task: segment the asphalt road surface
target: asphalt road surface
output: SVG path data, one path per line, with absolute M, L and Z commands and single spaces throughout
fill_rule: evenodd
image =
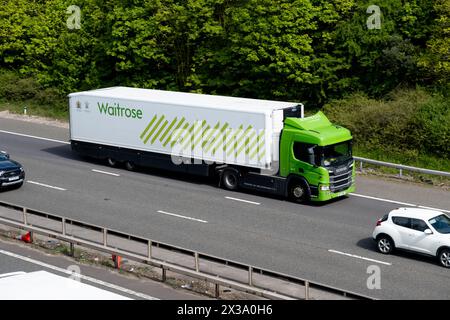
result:
M 27 181 L 21 189 L 0 193 L 1 200 L 99 225 L 178 246 L 280 272 L 383 299 L 450 299 L 450 270 L 440 267 L 434 259 L 405 253 L 386 256 L 376 252 L 371 236 L 377 219 L 396 207 L 418 205 L 450 210 L 450 193 L 436 188 L 363 177 L 357 177 L 357 194 L 322 205 L 299 205 L 281 199 L 248 192 L 231 192 L 217 188 L 212 180 L 152 170 L 141 172 L 131 172 L 118 168 L 110 168 L 100 163 L 85 160 L 72 153 L 68 142 L 68 130 L 12 120 L 0 119 L 0 150 L 7 150 L 12 158 L 22 163 L 26 169 Z M 373 264 L 380 269 L 380 288 L 368 289 Z

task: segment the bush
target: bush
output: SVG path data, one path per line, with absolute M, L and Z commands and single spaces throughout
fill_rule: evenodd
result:
M 0 74 L 0 97 L 9 100 L 18 101 L 27 100 L 33 98 L 39 93 L 40 87 L 36 81 L 32 78 L 22 78 L 16 73 L 12 71 L 2 71 Z
M 419 112 L 412 116 L 412 134 L 414 137 L 418 148 L 423 147 L 429 152 L 446 158 L 450 158 L 450 104 L 448 100 L 442 97 L 435 97 L 429 102 L 423 105 Z
M 21 78 L 17 72 L 6 70 L 2 70 L 0 73 L 0 98 L 9 101 L 21 102 L 31 100 L 38 104 L 56 106 L 64 102 L 64 96 L 55 88 L 44 88 L 33 78 L 29 77 L 25 78 Z
M 369 99 L 365 94 L 360 93 L 352 94 L 344 99 L 332 101 L 324 107 L 324 111 L 332 121 L 350 129 L 354 138 L 355 143 L 366 148 L 382 149 L 386 150 L 390 148 L 401 151 L 406 154 L 429 153 L 449 158 L 450 152 L 450 133 L 448 125 L 450 121 L 450 111 L 448 100 L 441 96 L 434 96 L 420 89 L 415 90 L 397 90 L 386 96 L 384 100 Z

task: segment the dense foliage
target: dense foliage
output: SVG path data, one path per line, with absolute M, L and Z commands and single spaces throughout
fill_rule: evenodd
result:
M 351 130 L 356 143 L 365 149 L 369 148 L 399 151 L 405 153 L 415 150 L 427 154 L 434 154 L 448 159 L 450 155 L 450 106 L 447 99 L 439 95 L 432 96 L 422 90 L 401 90 L 391 92 L 388 97 L 390 99 L 384 101 L 368 98 L 364 93 L 355 93 L 343 99 L 332 101 L 324 107 L 324 111 L 331 120 L 344 126 Z
M 64 109 L 63 96 L 69 92 L 115 85 L 121 85 L 282 100 L 302 101 L 309 107 L 319 108 L 328 103 L 327 112 L 338 121 L 350 127 L 359 143 L 383 143 L 420 148 L 427 141 L 426 151 L 449 158 L 449 107 L 448 99 L 450 72 L 450 0 L 185 0 L 0 0 L 0 98 L 19 101 L 28 99 Z M 414 88 L 419 86 L 440 97 L 420 100 L 424 93 L 406 91 L 405 96 L 398 100 L 391 98 L 398 88 Z M 75 11 L 67 9 L 74 4 L 81 9 L 80 29 L 69 28 L 67 21 L 73 21 Z M 375 22 L 371 4 L 380 7 L 380 28 L 368 28 L 368 19 Z M 380 101 L 376 99 L 386 99 L 394 102 Z
M 382 0 L 372 1 L 350 0 L 72 0 L 29 1 L 25 0 L 2 0 L 0 15 L 0 67 L 17 70 L 24 76 L 32 76 L 45 87 L 56 87 L 62 92 L 118 84 L 144 87 L 267 98 L 308 101 L 317 105 L 330 98 L 336 98 L 359 89 L 373 96 L 382 95 L 400 85 L 447 85 L 449 77 L 449 24 L 450 0 Z M 379 5 L 381 13 L 381 28 L 369 30 L 365 22 L 372 15 L 366 11 L 370 4 Z M 75 2 L 81 9 L 80 29 L 69 29 L 66 22 L 70 16 L 66 9 Z

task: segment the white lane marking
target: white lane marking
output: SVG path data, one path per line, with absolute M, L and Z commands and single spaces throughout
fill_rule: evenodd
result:
M 240 199 L 238 198 L 228 197 L 227 196 L 224 198 L 232 200 L 237 201 L 248 203 L 258 205 L 260 205 L 260 203 L 246 200 Z
M 104 174 L 118 177 L 120 176 L 120 174 L 108 172 L 95 169 L 92 169 L 93 172 L 95 172 Z
M 47 138 L 46 138 L 35 136 L 19 133 L 2 130 L 0 130 L 1 133 L 5 133 L 13 135 L 21 136 L 31 138 L 47 141 L 59 143 L 64 144 L 70 144 L 70 142 L 58 140 Z
M 420 206 L 417 207 L 421 208 L 433 210 L 442 211 L 450 213 L 450 211 L 437 208 L 430 207 L 418 205 Z
M 6 278 L 11 276 L 22 275 L 26 274 L 26 272 L 20 271 L 16 272 L 13 272 L 4 274 L 0 274 L 0 278 Z
M 347 253 L 341 252 L 342 251 L 331 250 L 330 248 L 329 252 L 334 253 L 335 253 L 347 256 L 364 260 L 381 264 L 388 265 L 393 265 L 390 263 L 381 261 L 364 257 Z
M 203 223 L 208 223 L 208 221 L 198 219 L 190 217 L 180 215 L 163 211 L 162 210 L 158 210 L 157 212 L 163 214 L 172 216 L 181 218 L 195 221 Z
M 27 184 L 28 183 L 40 186 L 49 188 L 61 191 L 67 191 L 67 189 L 62 188 L 58 187 L 45 184 L 33 181 L 27 180 Z
M 19 255 L 11 252 L 0 249 L 0 253 L 5 255 L 25 261 L 34 264 L 53 270 L 72 276 L 79 277 L 81 279 L 116 290 L 132 295 L 142 298 L 150 300 L 159 300 L 159 299 L 151 296 L 125 288 L 94 278 L 80 274 L 74 273 L 70 270 L 65 269 L 54 266 L 43 262 Z
M 403 202 L 392 200 L 374 197 L 360 194 L 351 193 L 350 195 L 376 200 L 381 201 L 392 203 L 409 206 L 435 210 L 450 213 L 450 211 L 448 210 L 443 209 L 435 208 L 428 207 L 415 204 Z

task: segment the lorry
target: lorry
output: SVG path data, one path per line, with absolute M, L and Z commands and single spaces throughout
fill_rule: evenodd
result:
M 321 111 L 305 118 L 303 103 L 287 102 L 125 87 L 111 87 L 69 94 L 70 126 L 70 140 L 72 150 L 80 155 L 103 160 L 111 166 L 122 164 L 130 171 L 138 167 L 148 167 L 192 174 L 216 177 L 219 185 L 227 190 L 250 189 L 286 197 L 296 202 L 315 201 L 324 201 L 343 196 L 355 190 L 355 168 L 352 153 L 352 137 L 349 130 L 338 125 L 332 124 Z
M 79 278 L 75 275 L 68 277 L 61 276 L 42 270 L 28 272 L 18 271 L 4 274 L 0 274 L 0 300 L 131 300 L 130 298 L 81 282 Z

